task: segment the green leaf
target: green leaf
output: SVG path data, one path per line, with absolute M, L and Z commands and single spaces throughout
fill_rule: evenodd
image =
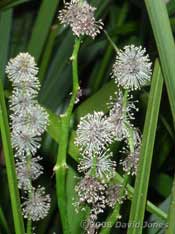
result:
M 175 91 L 174 93 L 175 87 L 175 68 L 174 64 L 175 58 L 175 45 L 170 23 L 167 10 L 165 3 L 165 1 L 159 0 L 153 1 L 155 0 L 145 0 L 145 1 L 152 26 L 157 46 L 160 58 L 160 60 L 165 81 L 172 113 L 174 124 L 175 126 Z M 173 233 L 175 232 L 175 226 L 174 222 L 175 218 L 174 206 L 175 194 L 175 184 L 172 190 L 172 201 L 170 207 L 169 215 L 168 218 L 169 222 L 169 226 L 167 232 L 168 234 Z
M 52 110 L 56 110 L 63 102 L 63 106 L 64 105 L 63 101 L 69 94 L 72 82 L 71 78 L 70 80 L 71 72 L 70 57 L 72 52 L 73 44 L 73 37 L 71 32 L 65 34 L 64 36 L 64 40 L 59 42 L 58 46 L 59 45 L 49 69 L 47 74 L 46 79 L 40 92 L 40 100 L 42 104 L 46 106 L 50 109 Z
M 174 222 L 175 218 L 175 175 L 174 178 L 173 183 L 172 190 L 170 198 L 170 203 L 168 215 L 168 227 L 166 233 L 166 234 L 170 234 L 175 233 L 175 220 Z
M 136 179 L 135 186 L 135 192 L 132 201 L 130 215 L 129 223 L 139 223 L 138 227 L 134 226 L 128 227 L 128 234 L 142 234 L 142 226 L 144 218 L 145 208 L 147 196 L 148 187 L 150 174 L 152 159 L 154 144 L 158 119 L 160 103 L 162 92 L 163 80 L 160 67 L 158 61 L 156 61 L 154 69 L 153 77 L 151 85 L 151 89 L 149 97 L 148 105 L 144 127 L 143 137 L 142 142 L 140 157 Z
M 28 52 L 34 56 L 36 60 L 37 61 L 38 61 L 40 57 L 43 50 L 44 45 L 46 41 L 50 27 L 58 5 L 59 4 L 59 0 L 43 0 L 37 17 L 33 30 L 31 38 L 29 44 L 28 48 Z
M 1 0 L 0 4 L 0 8 L 4 9 L 3 10 L 14 7 L 18 5 L 26 2 L 30 1 L 32 0 L 15 0 L 17 1 L 11 0 Z
M 154 187 L 158 193 L 166 198 L 166 197 L 170 195 L 171 191 L 172 183 L 172 179 L 169 175 L 162 173 L 158 174 L 157 174 L 152 181 L 152 186 L 154 186 Z
M 155 38 L 157 46 L 158 51 L 159 53 L 161 66 L 167 89 L 171 108 L 172 113 L 174 122 L 175 122 L 175 91 L 174 93 L 175 87 L 175 68 L 174 64 L 175 58 L 175 45 L 173 35 L 171 29 L 170 23 L 167 10 L 165 3 L 165 1 L 159 0 L 145 0 L 145 2 L 151 23 Z
M 10 34 L 12 22 L 12 9 L 5 11 L 0 14 L 0 48 L 0 77 L 4 82 L 5 76 L 5 67 L 7 62 L 8 54 L 9 44 L 10 38 Z

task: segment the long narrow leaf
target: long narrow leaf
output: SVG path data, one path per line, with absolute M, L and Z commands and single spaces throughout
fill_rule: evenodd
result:
M 168 16 L 167 7 L 166 9 L 165 1 L 159 0 L 145 0 L 145 2 L 150 19 L 156 42 L 160 58 L 160 62 L 162 67 L 162 70 L 168 92 L 171 109 L 174 121 L 175 123 L 175 68 L 174 64 L 175 58 L 175 45 L 169 19 Z
M 58 5 L 59 4 L 59 0 L 43 0 L 39 11 L 38 17 L 37 17 L 29 44 L 28 49 L 29 53 L 31 53 L 35 58 L 38 61 L 41 55 L 43 48 L 44 45 L 46 41 L 51 24 Z
M 5 73 L 4 73 L 6 62 L 7 64 L 8 50 L 9 42 L 10 38 L 10 34 L 12 21 L 12 9 L 5 11 L 0 14 L 0 76 L 3 81 L 4 81 L 5 77 Z
M 162 92 L 163 80 L 160 67 L 158 61 L 156 61 L 154 71 L 148 105 L 144 129 L 142 144 L 140 158 L 137 175 L 136 177 L 135 188 L 134 196 L 132 202 L 129 223 L 138 223 L 138 226 L 132 225 L 128 230 L 128 234 L 142 234 L 142 226 L 144 218 L 147 194 L 150 174 L 152 159 L 154 144 L 158 119 L 160 103 Z
M 174 64 L 175 58 L 175 45 L 173 35 L 171 28 L 167 10 L 165 3 L 165 1 L 159 0 L 153 1 L 155 0 L 145 0 L 146 5 L 147 9 L 149 15 L 153 30 L 156 41 L 161 63 L 163 73 L 168 93 L 174 123 L 175 125 L 175 68 Z M 173 224 L 172 220 L 175 220 L 175 214 L 174 210 L 172 213 L 172 207 L 170 207 L 170 210 L 168 219 L 170 222 L 168 229 L 168 233 L 174 233 L 175 227 L 174 222 Z M 175 200 L 175 196 L 173 192 L 172 194 L 172 200 Z M 174 188 L 171 190 L 174 191 Z

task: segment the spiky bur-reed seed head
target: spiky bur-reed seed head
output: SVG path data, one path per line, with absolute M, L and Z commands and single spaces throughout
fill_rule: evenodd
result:
M 116 162 L 111 160 L 113 153 L 108 150 L 104 152 L 101 152 L 99 155 L 92 157 L 94 156 L 86 156 L 88 155 L 83 156 L 78 166 L 79 173 L 80 172 L 82 172 L 86 174 L 90 174 L 93 167 L 94 161 L 94 157 L 95 157 L 95 161 L 96 171 L 95 170 L 96 175 L 95 175 L 98 179 L 99 177 L 102 182 L 107 181 L 111 179 L 115 174 Z
M 119 91 L 115 92 L 115 96 L 114 98 L 110 97 L 110 102 L 108 103 L 109 113 L 108 121 L 110 124 L 111 128 L 111 132 L 113 135 L 115 140 L 120 141 L 126 138 L 128 138 L 129 133 L 128 131 L 128 127 L 131 126 L 131 121 L 134 120 L 134 111 L 138 111 L 138 109 L 135 104 L 137 101 L 134 102 L 132 99 L 134 98 L 128 92 L 127 99 L 125 106 L 124 103 L 124 96 L 121 90 L 117 90 Z
M 33 221 L 38 221 L 46 217 L 48 213 L 49 212 L 51 199 L 49 194 L 45 194 L 45 188 L 41 187 L 37 187 L 39 188 L 34 189 L 28 198 L 22 205 L 23 215 L 24 213 L 24 218 L 26 218 Z
M 113 184 L 115 185 L 111 185 L 107 188 L 106 193 L 106 195 L 107 203 L 109 207 L 114 208 L 117 202 L 121 205 L 126 198 L 127 193 L 126 189 L 123 195 L 121 192 L 121 191 L 123 187 L 122 185 L 118 184 Z
M 104 207 L 105 209 L 106 197 L 105 199 L 106 184 L 103 183 L 98 181 L 97 179 L 91 176 L 87 175 L 75 186 L 75 191 L 77 192 L 78 200 L 78 201 L 74 203 L 77 212 L 80 210 L 84 210 L 84 205 L 86 204 L 90 205 L 91 209 L 91 211 L 90 215 L 92 220 L 96 220 L 98 215 L 98 214 L 103 213 Z
M 39 163 L 40 160 L 41 162 L 41 157 L 37 156 L 38 157 L 32 158 L 28 163 L 26 159 L 19 160 L 19 158 L 16 162 L 16 168 L 18 183 L 18 187 L 21 189 L 26 190 L 30 190 L 31 186 L 31 182 L 37 180 L 39 176 L 43 174 L 43 168 Z
M 76 138 L 75 143 L 79 148 L 83 156 L 84 155 L 88 155 L 90 156 L 100 154 L 101 150 L 105 149 L 108 144 L 112 143 L 113 139 L 113 137 L 111 133 L 111 129 L 109 121 L 108 121 L 107 117 L 105 117 L 103 112 L 95 112 L 92 114 L 87 114 L 86 116 L 82 117 L 78 126 L 76 133 Z
M 149 84 L 151 77 L 152 72 L 151 69 L 151 63 L 149 57 L 146 53 L 146 50 L 141 47 L 142 46 L 137 47 L 133 45 L 129 45 L 124 47 L 123 50 L 121 50 L 117 53 L 116 60 L 113 66 L 112 71 L 112 78 L 114 78 L 116 83 L 121 87 L 125 89 L 131 90 L 135 90 L 139 89 L 144 86 Z
M 74 34 L 78 37 L 86 35 L 92 37 L 93 39 L 99 34 L 103 27 L 103 22 L 100 20 L 96 21 L 95 16 L 94 16 L 96 8 L 91 6 L 87 1 L 76 0 L 72 0 L 68 3 L 65 3 L 65 8 L 59 11 L 59 15 L 58 17 L 61 23 L 66 26 L 70 26 Z
M 13 89 L 12 95 L 10 101 L 10 107 L 11 113 L 10 117 L 11 121 L 11 131 L 12 145 L 15 151 L 16 161 L 16 167 L 18 182 L 18 187 L 26 193 L 30 194 L 29 198 L 22 204 L 24 217 L 36 221 L 45 217 L 47 214 L 50 207 L 50 195 L 45 195 L 44 188 L 38 187 L 36 190 L 31 183 L 38 178 L 43 172 L 43 167 L 39 163 L 42 157 L 34 157 L 37 151 L 40 147 L 41 136 L 47 128 L 48 122 L 48 115 L 44 108 L 40 106 L 36 99 L 40 88 L 40 84 L 37 76 L 38 70 L 34 59 L 29 53 L 21 53 L 13 59 L 10 60 L 6 68 L 6 72 L 9 79 L 12 83 Z

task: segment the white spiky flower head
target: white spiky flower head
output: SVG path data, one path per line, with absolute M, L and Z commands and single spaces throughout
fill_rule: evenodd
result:
M 34 58 L 28 53 L 18 53 L 20 54 L 15 57 L 16 58 L 10 59 L 6 68 L 6 72 L 8 76 L 8 77 L 15 85 L 19 85 L 25 81 L 26 83 L 27 81 L 30 86 L 32 85 L 32 82 L 36 82 L 36 76 L 38 72 L 38 69 L 35 62 Z
M 46 130 L 48 123 L 48 115 L 44 108 L 42 107 L 38 104 L 33 104 L 35 105 L 29 105 L 25 112 L 24 111 L 19 113 L 17 118 L 16 115 L 17 114 L 11 115 L 11 117 L 13 129 L 16 129 L 16 131 L 21 132 L 27 131 L 36 136 L 40 136 Z
M 88 204 L 91 208 L 91 217 L 93 217 L 93 220 L 96 220 L 99 213 L 102 213 L 105 207 L 106 203 L 105 193 L 106 189 L 106 184 L 103 183 L 99 181 L 94 177 L 87 175 L 75 186 L 75 190 L 77 193 L 77 197 L 78 201 L 74 203 L 77 212 L 80 210 L 84 210 L 84 205 Z
M 28 199 L 22 204 L 22 208 L 24 216 L 24 218 L 26 218 L 33 221 L 38 221 L 46 217 L 48 213 L 49 212 L 51 199 L 49 194 L 45 194 L 45 188 L 41 187 L 37 187 L 39 188 L 33 188 L 33 189 Z
M 26 190 L 30 190 L 31 184 L 31 182 L 36 180 L 42 173 L 43 175 L 43 168 L 39 163 L 39 162 L 41 159 L 42 158 L 38 156 L 38 157 L 33 158 L 32 157 L 30 161 L 26 159 L 21 160 L 17 160 L 16 165 L 16 169 L 18 181 L 18 187 L 21 189 Z
M 27 127 L 26 129 L 23 129 L 23 131 L 18 131 L 18 129 L 14 129 L 12 132 L 12 145 L 13 147 L 16 151 L 16 156 L 21 157 L 25 157 L 28 155 L 35 155 L 35 154 L 40 147 L 40 144 L 41 138 L 35 135 L 32 131 L 28 131 Z
M 24 95 L 24 91 L 21 89 L 16 89 L 16 90 L 12 92 L 12 95 L 9 102 L 10 104 L 10 109 L 14 114 L 19 115 L 21 113 L 27 112 L 27 110 L 31 107 L 31 103 L 32 105 L 38 103 L 33 99 L 36 98 L 36 94 L 31 94 L 30 92 L 26 92 Z
M 142 87 L 149 84 L 151 77 L 152 72 L 151 67 L 151 63 L 149 57 L 146 53 L 146 50 L 141 47 L 142 46 L 137 47 L 133 45 L 129 45 L 124 47 L 123 50 L 121 50 L 117 53 L 116 60 L 113 66 L 112 73 L 112 78 L 114 78 L 116 83 L 120 86 L 125 89 L 134 90 L 140 89 Z
M 82 117 L 78 126 L 76 134 L 76 138 L 75 143 L 79 148 L 83 155 L 90 155 L 99 154 L 101 151 L 103 149 L 114 140 L 110 130 L 111 129 L 110 124 L 105 116 L 103 112 L 95 112 L 92 114 L 87 114 L 86 116 Z
M 62 24 L 67 25 L 71 27 L 74 34 L 79 37 L 85 35 L 92 37 L 94 39 L 100 32 L 103 27 L 103 24 L 101 20 L 97 21 L 96 20 L 94 15 L 96 8 L 89 5 L 87 1 L 75 0 L 71 0 L 70 3 L 65 3 L 65 7 L 64 9 L 59 11 L 59 15 L 58 17 Z
M 87 155 L 82 158 L 78 167 L 79 172 L 83 172 L 89 174 L 91 173 L 91 170 L 94 166 L 94 157 L 95 157 L 95 175 L 101 179 L 101 181 L 106 181 L 110 179 L 115 175 L 115 171 L 116 163 L 113 161 L 111 159 L 113 155 L 113 153 L 108 150 L 104 152 L 101 152 L 99 155 L 93 157 Z

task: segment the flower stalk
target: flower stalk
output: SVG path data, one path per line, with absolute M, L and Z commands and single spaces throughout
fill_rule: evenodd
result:
M 66 203 L 66 189 L 65 185 L 67 170 L 67 165 L 66 160 L 68 144 L 69 137 L 70 123 L 72 113 L 79 89 L 78 74 L 78 54 L 81 42 L 80 39 L 75 39 L 75 42 L 72 57 L 71 55 L 72 65 L 72 69 L 73 85 L 72 96 L 68 107 L 66 111 L 61 117 L 61 122 L 60 133 L 62 137 L 61 137 L 58 151 L 57 160 L 55 167 L 56 177 L 56 183 L 57 195 L 58 205 L 60 212 L 61 219 L 63 227 L 63 231 L 64 233 L 65 234 L 69 233 L 69 229 L 68 225 Z

